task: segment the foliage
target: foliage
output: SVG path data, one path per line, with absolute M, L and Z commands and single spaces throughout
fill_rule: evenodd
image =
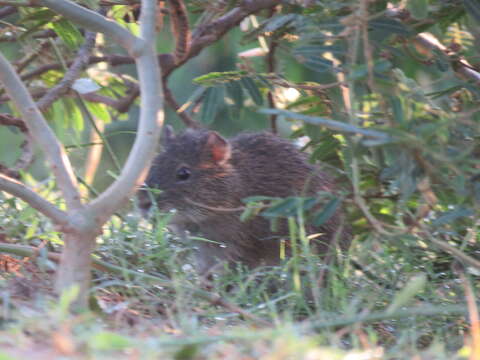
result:
M 101 322 L 81 315 L 58 318 L 62 303 L 35 307 L 34 317 L 25 316 L 26 304 L 16 300 L 14 273 L 0 277 L 3 294 L 2 348 L 23 342 L 34 348 L 36 336 L 25 335 L 20 329 L 57 336 L 61 341 L 47 344 L 57 353 L 151 357 L 167 356 L 178 359 L 223 358 L 230 352 L 234 357 L 269 358 L 342 359 L 362 350 L 364 358 L 473 359 L 480 351 L 472 309 L 464 305 L 478 294 L 479 255 L 480 147 L 480 76 L 478 71 L 480 6 L 475 0 L 342 1 L 284 1 L 281 6 L 252 15 L 193 61 L 188 61 L 171 75 L 170 89 L 182 105 L 178 107 L 196 122 L 225 133 L 274 127 L 300 145 L 313 162 L 320 163 L 334 175 L 341 191 L 338 195 L 320 194 L 315 198 L 246 198 L 244 217 L 259 215 L 273 220 L 286 217 L 298 252 L 280 268 L 227 271 L 211 280 L 208 291 L 275 325 L 255 329 L 255 320 L 243 318 L 231 309 L 213 305 L 192 290 L 206 285 L 195 272 L 190 255 L 198 238 L 186 244 L 165 229 L 169 216 L 155 214 L 155 221 L 142 220 L 133 205 L 106 225 L 95 257 L 137 271 L 139 275 L 96 272 L 94 289 L 102 315 Z M 77 175 L 85 184 L 85 197 L 91 197 L 117 175 L 139 108 L 135 102 L 123 112 L 109 100 L 126 100 L 136 86 L 135 75 L 119 48 L 106 42 L 98 46 L 99 56 L 112 56 L 108 67 L 92 62 L 84 76 L 100 86 L 95 97 L 71 91 L 54 102 L 46 113 L 52 126 L 76 160 Z M 83 31 L 59 15 L 40 7 L 19 6 L 0 29 L 0 50 L 16 63 L 31 92 L 45 92 L 61 79 L 83 41 Z M 50 250 L 59 249 L 60 240 L 51 225 L 18 200 L 0 193 L 0 239 L 37 246 L 48 240 Z M 324 223 L 340 204 L 345 208 L 355 238 L 350 253 L 336 256 L 330 265 L 318 266 L 320 260 L 309 253 L 304 221 Z M 202 24 L 225 15 L 240 2 L 186 2 L 190 23 Z M 86 6 L 104 5 L 113 19 L 136 32 L 136 2 L 83 1 Z M 44 180 L 37 189 L 61 203 L 44 171 L 41 156 L 21 174 L 30 181 Z M 85 179 L 86 156 L 98 141 L 106 147 L 94 182 Z M 167 40 L 170 18 L 166 15 L 157 46 L 161 54 L 176 46 L 177 33 Z M 54 265 L 41 250 L 31 261 L 45 275 Z M 140 275 L 146 273 L 171 280 L 172 287 L 160 286 Z M 12 164 L 19 155 L 1 148 L 0 162 Z M 10 128 L 0 133 L 5 145 L 21 134 Z M 0 112 L 17 114 L 1 93 Z M 183 126 L 175 108 L 167 119 L 178 128 Z M 319 202 L 326 204 L 316 215 L 310 211 Z M 328 285 L 324 288 L 317 286 L 319 277 Z M 27 267 L 22 276 L 32 279 Z M 90 137 L 97 128 L 101 137 Z

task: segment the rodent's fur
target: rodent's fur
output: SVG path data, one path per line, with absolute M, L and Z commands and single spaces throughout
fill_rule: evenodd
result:
M 260 215 L 243 222 L 239 218 L 244 198 L 259 195 L 276 197 L 301 196 L 310 196 L 320 191 L 334 192 L 332 178 L 318 167 L 308 163 L 306 155 L 289 142 L 269 133 L 258 133 L 242 134 L 227 140 L 214 131 L 202 130 L 188 130 L 176 136 L 167 128 L 163 137 L 164 150 L 154 161 L 146 181 L 146 187 L 162 190 L 154 196 L 160 210 L 177 209 L 173 222 L 177 227 L 221 244 L 198 241 L 198 271 L 204 273 L 220 262 L 225 260 L 229 263 L 240 262 L 251 267 L 279 264 L 280 258 L 280 239 L 288 238 L 288 228 L 285 221 L 281 221 L 277 232 L 273 233 L 268 220 Z M 315 241 L 315 247 L 319 254 L 325 254 L 334 238 L 338 238 L 342 249 L 348 246 L 348 235 L 342 223 L 342 211 L 338 210 L 322 227 L 307 226 L 308 233 L 323 233 Z M 139 190 L 139 204 L 145 211 L 151 206 L 147 190 Z

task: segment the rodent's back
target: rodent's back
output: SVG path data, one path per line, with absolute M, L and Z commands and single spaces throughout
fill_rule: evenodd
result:
M 290 142 L 269 133 L 249 133 L 236 136 L 230 140 L 233 149 L 232 153 L 231 164 L 237 171 L 244 185 L 246 196 L 253 196 L 257 195 L 281 197 L 296 195 L 300 196 L 307 195 L 323 190 L 327 191 L 332 189 L 333 185 L 330 177 L 316 166 L 308 163 L 307 156 L 298 149 Z

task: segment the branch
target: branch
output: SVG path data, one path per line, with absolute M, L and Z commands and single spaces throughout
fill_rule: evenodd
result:
M 37 103 L 38 108 L 42 111 L 46 110 L 52 103 L 69 90 L 74 82 L 78 77 L 81 71 L 87 66 L 89 55 L 95 45 L 95 40 L 96 34 L 92 32 L 87 32 L 85 36 L 85 41 L 79 50 L 75 59 L 61 81 L 57 85 L 50 89 L 48 91 Z
M 232 28 L 236 26 L 246 17 L 261 10 L 273 7 L 281 3 L 281 0 L 244 0 L 239 7 L 234 8 L 228 12 L 228 13 L 212 22 L 198 27 L 194 32 L 192 36 L 192 42 L 190 48 L 190 50 L 184 58 L 168 66 L 162 66 L 162 69 L 164 77 L 168 77 L 172 71 L 200 53 L 205 48 L 219 39 Z
M 0 53 L 0 82 L 3 83 L 8 94 L 22 115 L 23 119 L 26 123 L 30 133 L 33 138 L 46 154 L 53 172 L 57 180 L 68 207 L 72 209 L 77 209 L 81 207 L 80 195 L 78 191 L 76 180 L 74 173 L 65 151 L 32 99 L 25 86 L 21 81 L 9 62 Z
M 431 52 L 434 50 L 440 51 L 450 58 L 452 67 L 454 71 L 463 76 L 476 82 L 477 84 L 480 83 L 480 73 L 473 68 L 466 60 L 462 58 L 458 59 L 458 55 L 454 54 L 450 54 L 450 50 L 439 41 L 433 34 L 425 32 L 426 33 L 421 33 L 414 37 L 414 42 L 427 49 Z
M 186 127 L 191 128 L 198 129 L 202 126 L 185 112 L 187 111 L 179 111 L 180 107 L 168 86 L 168 81 L 164 76 L 162 83 L 163 86 L 165 99 L 168 104 L 176 113 L 182 120 Z
M 119 25 L 115 22 L 93 11 L 66 0 L 38 0 L 39 3 L 55 11 L 76 23 L 81 25 L 93 32 L 100 32 L 111 38 L 116 42 L 126 49 L 131 56 L 137 56 L 143 47 L 143 41 L 135 36 L 129 31 Z
M 170 13 L 170 17 L 172 28 L 172 32 L 174 35 L 176 43 L 175 51 L 174 52 L 175 62 L 177 62 L 184 58 L 189 51 L 191 40 L 191 33 L 190 29 L 185 5 L 183 0 L 170 0 L 169 2 L 171 9 Z
M 28 203 L 31 206 L 49 218 L 55 223 L 62 226 L 67 225 L 69 222 L 66 213 L 60 210 L 52 204 L 41 197 L 36 193 L 21 183 L 2 174 L 0 174 L 0 190 L 4 191 L 21 199 Z
M 100 223 L 104 222 L 121 204 L 127 200 L 132 191 L 144 181 L 155 152 L 155 146 L 158 141 L 163 120 L 163 97 L 161 85 L 161 74 L 155 50 L 155 28 L 156 0 L 142 0 L 142 8 L 140 22 L 140 31 L 144 47 L 141 55 L 136 60 L 137 69 L 139 78 L 141 97 L 139 126 L 134 144 L 120 175 L 111 186 L 89 205 Z
M 17 127 L 25 136 L 26 138 L 21 145 L 22 150 L 22 154 L 16 162 L 12 168 L 8 168 L 0 163 L 0 172 L 10 177 L 15 179 L 19 179 L 20 175 L 19 170 L 24 169 L 32 163 L 33 159 L 33 153 L 31 137 L 25 124 L 21 119 L 14 118 L 13 116 L 6 114 L 0 114 L 0 125 L 11 126 Z

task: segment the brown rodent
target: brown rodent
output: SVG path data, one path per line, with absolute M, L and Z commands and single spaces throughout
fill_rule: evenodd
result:
M 146 181 L 146 187 L 162 190 L 154 194 L 159 210 L 177 209 L 172 221 L 180 230 L 186 230 L 215 242 L 198 241 L 197 267 L 199 272 L 204 273 L 224 260 L 230 263 L 240 262 L 250 267 L 262 265 L 274 265 L 280 262 L 280 239 L 287 239 L 288 229 L 285 221 L 281 221 L 276 232 L 272 232 L 269 221 L 260 215 L 242 222 L 239 217 L 244 206 L 242 199 L 257 195 L 279 197 L 315 195 L 318 191 L 333 192 L 334 188 L 331 178 L 317 167 L 308 163 L 306 155 L 289 142 L 269 133 L 258 133 L 242 134 L 227 140 L 214 131 L 189 129 L 175 137 L 171 129 L 165 128 L 163 139 L 164 150 L 154 161 Z M 307 227 L 309 234 L 322 234 L 314 240 L 316 251 L 320 254 L 326 253 L 333 239 L 338 239 L 342 248 L 348 247 L 348 235 L 342 223 L 342 212 L 338 209 L 323 226 L 316 228 L 312 226 Z M 147 211 L 152 205 L 146 189 L 141 189 L 138 195 L 140 208 Z

